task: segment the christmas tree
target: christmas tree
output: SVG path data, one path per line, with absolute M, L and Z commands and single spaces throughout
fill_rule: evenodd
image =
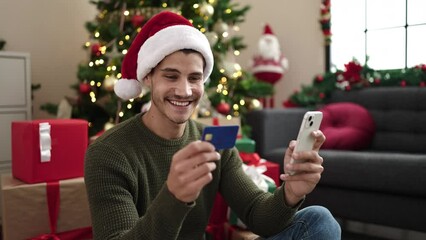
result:
M 242 36 L 238 36 L 239 24 L 244 21 L 244 17 L 250 6 L 240 6 L 228 0 L 181 1 L 137 0 L 99 0 L 90 2 L 96 6 L 99 12 L 93 21 L 87 22 L 86 26 L 91 38 L 83 45 L 88 53 L 88 60 L 78 66 L 78 76 L 79 82 L 71 87 L 77 91 L 76 97 L 65 97 L 72 106 L 72 117 L 87 119 L 90 125 L 89 132 L 90 136 L 102 131 L 107 127 L 118 123 L 131 117 L 140 112 L 143 105 L 147 103 L 150 97 L 147 89 L 139 98 L 123 101 L 114 94 L 114 85 L 121 76 L 121 63 L 131 43 L 146 21 L 156 14 L 165 10 L 179 13 L 191 21 L 195 27 L 205 34 L 213 50 L 215 61 L 213 71 L 206 85 L 206 97 L 200 104 L 196 117 L 210 117 L 217 113 L 229 118 L 236 117 L 241 117 L 244 125 L 244 116 L 248 111 L 260 108 L 258 98 L 272 95 L 273 88 L 270 84 L 258 81 L 247 71 L 243 70 L 235 60 L 235 56 L 245 47 Z M 55 115 L 58 109 L 57 105 L 51 104 L 45 104 L 41 108 Z

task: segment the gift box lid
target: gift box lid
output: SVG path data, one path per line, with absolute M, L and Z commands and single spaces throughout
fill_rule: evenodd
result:
M 255 151 L 255 141 L 249 138 L 240 138 L 242 139 L 237 139 L 235 147 L 241 152 L 252 153 L 256 152 Z

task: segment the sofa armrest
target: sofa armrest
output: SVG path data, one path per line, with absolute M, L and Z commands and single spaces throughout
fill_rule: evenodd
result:
M 279 148 L 287 147 L 290 141 L 296 139 L 303 116 L 308 110 L 304 108 L 291 108 L 287 109 L 265 109 L 253 111 L 247 114 L 246 120 L 248 125 L 252 128 L 251 137 L 256 143 L 256 150 L 259 155 L 263 156 L 274 149 Z

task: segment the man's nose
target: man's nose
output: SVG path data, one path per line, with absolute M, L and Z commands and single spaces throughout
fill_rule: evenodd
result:
M 191 87 L 188 81 L 184 80 L 181 81 L 180 80 L 176 87 L 176 95 L 181 96 L 187 97 L 192 95 L 192 92 Z

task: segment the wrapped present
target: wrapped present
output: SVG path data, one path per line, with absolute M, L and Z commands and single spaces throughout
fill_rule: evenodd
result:
M 27 183 L 36 183 L 54 181 L 71 178 L 82 177 L 84 173 L 84 157 L 88 143 L 88 122 L 84 120 L 74 119 L 51 119 L 47 120 L 19 121 L 12 122 L 12 172 L 13 176 Z
M 36 240 L 49 239 L 74 240 L 92 239 L 90 212 L 83 178 L 78 178 L 46 183 L 27 184 L 16 179 L 9 175 L 2 175 L 1 181 L 2 187 L 2 214 L 3 236 L 3 240 L 30 239 Z
M 246 137 L 242 137 L 244 138 L 237 139 L 236 144 L 236 148 L 240 151 L 238 152 L 253 153 L 255 152 L 255 141 L 252 139 Z
M 266 170 L 263 173 L 267 176 L 268 176 L 274 180 L 277 186 L 281 185 L 280 174 L 280 165 L 276 163 L 268 161 L 264 159 L 263 159 L 256 153 L 239 152 L 240 157 L 245 164 L 252 166 L 262 167 Z
M 263 174 L 266 170 L 266 166 L 258 166 L 250 165 L 250 166 L 243 164 L 242 166 L 244 171 L 250 178 L 259 188 L 265 192 L 274 192 L 276 188 L 276 186 L 275 181 L 271 178 Z M 232 210 L 233 209 L 228 208 L 228 222 L 233 225 L 237 226 L 244 229 L 247 228 L 246 226 L 237 216 Z
M 224 239 L 233 240 L 253 240 L 260 239 L 259 236 L 250 231 L 246 229 L 241 228 L 237 226 L 232 225 L 228 223 L 225 223 L 224 228 L 225 228 L 226 238 Z
M 224 236 L 224 230 L 223 225 L 227 220 L 227 212 L 228 206 L 227 204 L 220 193 L 217 193 L 214 202 L 213 207 L 206 230 L 206 234 L 207 233 L 209 238 L 213 240 L 222 240 Z
M 224 223 L 225 222 L 223 222 L 219 224 L 215 224 L 209 223 L 206 228 L 206 240 L 222 240 L 225 238 Z

